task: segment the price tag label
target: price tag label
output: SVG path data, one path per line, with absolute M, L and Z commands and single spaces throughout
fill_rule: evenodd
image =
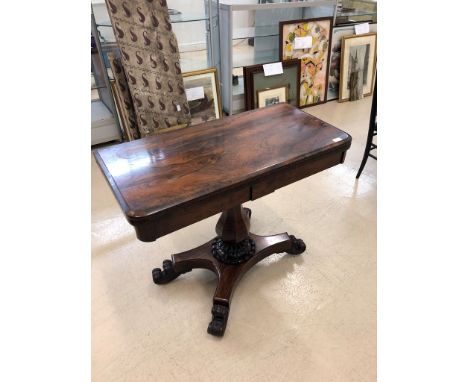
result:
M 364 24 L 359 24 L 355 25 L 355 33 L 358 34 L 362 34 L 369 33 L 370 29 L 369 28 L 369 23 L 362 23 Z
M 265 64 L 263 65 L 264 73 L 265 76 L 270 76 L 274 75 L 283 74 L 283 69 L 282 62 L 275 62 L 277 63 Z
M 187 101 L 191 101 L 199 99 L 203 99 L 205 95 L 204 96 L 204 91 L 203 86 L 198 87 L 190 88 L 186 89 L 186 91 Z
M 301 49 L 307 49 L 312 47 L 312 36 L 307 36 L 303 37 L 295 37 L 294 40 L 294 50 Z

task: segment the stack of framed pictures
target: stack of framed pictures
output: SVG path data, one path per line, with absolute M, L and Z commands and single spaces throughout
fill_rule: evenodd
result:
M 270 106 L 277 103 L 286 102 L 298 107 L 299 93 L 300 67 L 300 60 L 295 59 L 289 61 L 283 62 L 283 73 L 277 75 L 265 76 L 263 64 L 243 67 L 245 104 L 245 110 L 250 110 L 263 107 Z
M 339 93 L 339 102 L 351 100 L 357 100 L 372 94 L 376 67 L 376 53 L 377 33 L 366 33 L 357 35 L 342 37 L 342 44 Z
M 355 34 L 356 25 L 363 22 L 333 28 L 333 18 L 328 17 L 309 19 L 285 21 L 279 22 L 279 60 L 282 64 L 283 73 L 269 76 L 264 74 L 263 64 L 243 67 L 245 110 L 269 106 L 281 102 L 287 102 L 300 108 L 308 107 L 337 99 L 341 102 L 349 100 L 355 100 L 371 94 L 376 70 L 376 24 L 369 24 L 370 33 Z
M 341 50 L 342 38 L 355 35 L 355 23 L 350 25 L 335 27 L 333 30 L 331 48 L 331 53 L 329 69 L 328 86 L 327 101 L 335 100 L 339 98 L 341 55 Z M 372 34 L 377 32 L 377 24 L 369 24 L 369 30 Z

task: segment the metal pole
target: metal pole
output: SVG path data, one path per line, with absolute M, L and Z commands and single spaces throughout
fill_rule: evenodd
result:
M 121 142 L 123 141 L 123 133 L 120 124 L 118 116 L 112 94 L 112 90 L 109 78 L 108 79 L 107 68 L 105 67 L 105 63 L 102 48 L 99 37 L 99 35 L 92 7 L 91 5 L 91 32 L 94 38 L 100 59 L 102 66 L 104 70 L 104 81 L 109 94 L 108 101 L 109 105 L 103 101 L 104 104 L 109 110 L 112 114 L 119 133 Z

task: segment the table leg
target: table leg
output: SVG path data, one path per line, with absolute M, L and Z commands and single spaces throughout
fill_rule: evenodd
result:
M 197 268 L 209 269 L 218 276 L 218 284 L 213 298 L 212 319 L 208 327 L 208 333 L 218 336 L 222 336 L 226 328 L 231 299 L 236 286 L 243 275 L 258 262 L 271 254 L 285 252 L 291 254 L 299 254 L 305 251 L 306 247 L 303 241 L 285 233 L 269 236 L 259 236 L 249 232 L 249 219 L 252 211 L 237 207 L 223 213 L 217 224 L 216 230 L 219 236 L 208 242 L 198 247 L 188 251 L 172 255 L 172 260 L 164 260 L 163 265 L 163 270 L 157 268 L 153 270 L 153 279 L 156 284 L 165 284 L 173 280 L 182 274 Z

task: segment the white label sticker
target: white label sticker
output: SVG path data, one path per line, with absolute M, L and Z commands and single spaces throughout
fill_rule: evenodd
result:
M 355 25 L 355 33 L 358 34 L 362 34 L 369 33 L 369 23 L 362 23 L 364 24 L 359 24 Z
M 190 88 L 186 89 L 186 91 L 187 101 L 191 101 L 199 99 L 203 99 L 205 95 L 204 92 L 203 86 L 199 86 L 199 87 Z
M 342 140 L 342 138 L 340 137 L 338 137 L 331 140 L 334 142 L 338 142 Z
M 181 108 L 179 104 L 176 105 L 177 111 L 181 111 Z
M 283 69 L 282 62 L 275 62 L 277 63 L 265 64 L 263 65 L 264 73 L 265 76 L 270 76 L 274 75 L 283 74 Z
M 312 47 L 312 36 L 306 36 L 304 37 L 295 37 L 294 40 L 294 49 L 307 49 Z

